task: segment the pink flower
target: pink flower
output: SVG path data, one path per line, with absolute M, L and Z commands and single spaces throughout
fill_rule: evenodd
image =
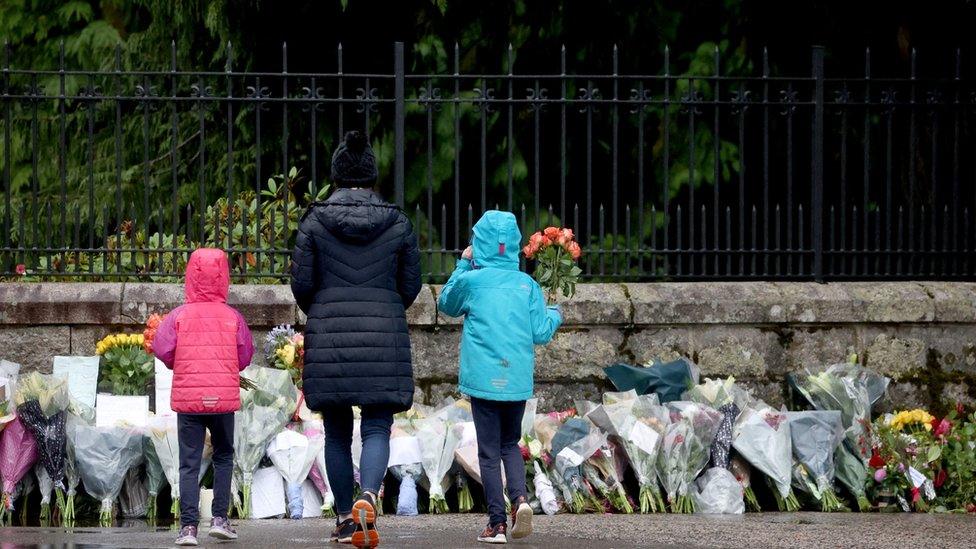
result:
M 875 482 L 879 483 L 883 482 L 887 476 L 886 470 L 882 468 L 875 470 L 874 476 Z
M 563 228 L 560 232 L 560 234 L 557 239 L 557 245 L 565 246 L 572 242 L 575 236 L 573 230 L 568 228 Z
M 16 274 L 20 276 L 26 276 L 27 272 L 26 266 L 23 264 L 20 264 L 16 265 L 15 270 Z

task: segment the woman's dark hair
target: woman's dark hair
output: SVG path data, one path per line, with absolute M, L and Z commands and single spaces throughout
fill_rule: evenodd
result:
M 346 133 L 342 142 L 337 148 L 332 157 L 331 178 L 334 183 L 342 187 L 366 187 L 375 185 L 378 175 L 374 153 L 370 145 L 369 138 L 365 133 L 356 130 Z

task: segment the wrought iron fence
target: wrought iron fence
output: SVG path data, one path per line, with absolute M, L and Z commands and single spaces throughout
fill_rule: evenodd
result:
M 396 43 L 389 74 L 344 73 L 340 46 L 334 73 L 288 73 L 286 47 L 280 72 L 236 71 L 229 55 L 225 72 L 179 70 L 174 49 L 172 66 L 156 70 L 122 70 L 118 54 L 114 70 L 76 70 L 61 63 L 56 70 L 21 69 L 3 61 L 1 98 L 3 202 L 0 277 L 167 280 L 180 274 L 188 252 L 198 245 L 221 245 L 231 254 L 235 277 L 272 281 L 286 278 L 295 227 L 306 204 L 325 192 L 330 153 L 339 136 L 351 128 L 370 132 L 381 163 L 380 187 L 411 215 L 422 241 L 425 277 L 434 282 L 447 277 L 477 215 L 492 206 L 515 211 L 526 234 L 551 223 L 574 227 L 584 247 L 582 267 L 590 280 L 972 278 L 976 272 L 972 215 L 976 205 L 973 114 L 976 92 L 962 71 L 961 54 L 956 52 L 954 74 L 920 77 L 913 54 L 910 74 L 895 78 L 874 76 L 868 50 L 862 76 L 827 77 L 824 50 L 813 47 L 809 74 L 773 75 L 765 51 L 755 74 L 723 74 L 717 50 L 712 74 L 672 74 L 670 51 L 655 74 L 622 74 L 615 49 L 612 74 L 573 74 L 563 53 L 556 73 L 518 74 L 509 50 L 507 70 L 496 74 L 462 74 L 456 49 L 453 72 L 407 72 L 403 44 Z

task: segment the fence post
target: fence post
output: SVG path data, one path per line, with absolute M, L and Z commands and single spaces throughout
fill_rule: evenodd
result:
M 398 206 L 404 207 L 404 140 L 405 109 L 404 62 L 404 42 L 395 42 L 395 57 L 394 61 L 395 81 L 395 118 L 394 171 L 395 201 Z
M 815 45 L 812 52 L 812 74 L 814 81 L 814 96 L 813 137 L 811 156 L 811 213 L 812 245 L 814 253 L 813 270 L 814 279 L 818 282 L 823 282 L 823 220 L 824 128 L 824 47 Z

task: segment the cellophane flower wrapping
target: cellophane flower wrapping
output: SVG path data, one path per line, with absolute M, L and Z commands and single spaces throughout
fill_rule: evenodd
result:
M 837 448 L 842 444 L 845 434 L 839 411 L 801 411 L 785 413 L 790 426 L 793 455 L 800 466 L 800 470 L 794 469 L 810 488 L 809 492 L 822 506 L 822 511 L 835 511 L 843 508 L 834 492 L 833 483 L 835 474 L 834 455 Z
M 791 490 L 792 442 L 789 424 L 785 415 L 769 407 L 757 409 L 749 408 L 741 412 L 735 424 L 733 439 L 733 448 L 755 468 L 767 476 L 774 485 L 778 502 L 796 502 Z
M 710 457 L 710 446 L 719 427 L 722 416 L 719 412 L 706 405 L 688 401 L 675 401 L 667 404 L 670 415 L 670 422 L 665 431 L 658 459 L 658 475 L 667 494 L 669 503 L 673 512 L 682 513 L 690 513 L 694 511 L 694 504 L 690 492 L 692 484 L 699 474 L 707 467 Z
M 72 436 L 79 473 L 87 492 L 101 502 L 100 521 L 101 525 L 110 525 L 113 519 L 113 503 L 121 491 L 123 482 L 129 470 L 139 464 L 143 458 L 142 443 L 143 433 L 137 429 L 122 426 L 108 427 L 95 427 L 82 424 L 72 424 Z
M 158 515 L 158 510 L 157 503 L 159 494 L 166 482 L 166 478 L 165 473 L 148 428 L 143 443 L 144 444 L 145 466 L 148 496 L 149 496 L 146 515 L 150 522 L 154 521 Z
M 859 510 L 863 512 L 870 509 L 870 502 L 867 496 L 865 482 L 868 470 L 867 466 L 861 458 L 853 454 L 846 444 L 842 444 L 835 452 L 835 460 L 836 478 L 850 493 L 856 500 Z
M 321 513 L 325 517 L 335 517 L 334 503 L 335 499 L 328 481 L 324 450 L 325 438 L 323 420 L 314 418 L 303 422 L 302 427 L 304 433 L 319 450 L 309 471 L 309 478 L 322 497 Z
M 129 470 L 123 482 L 123 487 L 119 497 L 120 508 L 123 518 L 141 518 L 146 516 L 149 505 L 149 496 L 146 476 L 141 465 L 138 465 Z M 145 460 L 145 453 L 143 452 L 143 463 Z
M 460 443 L 460 434 L 454 425 L 470 420 L 470 412 L 466 413 L 452 401 L 429 417 L 416 421 L 417 435 L 420 446 L 423 468 L 429 484 L 430 506 L 431 513 L 445 513 L 449 511 L 444 494 L 451 484 L 450 472 L 454 462 L 455 451 Z
M 235 414 L 235 464 L 234 473 L 243 496 L 237 509 L 239 518 L 250 518 L 251 494 L 253 475 L 266 451 L 271 439 L 285 427 L 295 409 L 297 402 L 297 391 L 287 371 L 270 368 L 251 366 L 242 372 L 242 376 L 250 380 L 256 387 L 250 390 L 241 390 L 241 407 Z
M 531 491 L 535 497 L 540 511 L 550 516 L 556 514 L 561 506 L 554 487 L 549 477 L 544 445 L 542 441 L 536 436 L 537 399 L 529 399 L 526 404 L 522 420 L 520 445 L 526 465 L 526 481 L 527 489 Z M 477 441 L 475 440 L 472 449 L 476 458 L 477 450 Z
M 303 334 L 296 332 L 291 325 L 282 325 L 274 328 L 268 333 L 265 339 L 263 351 L 267 362 L 271 367 L 288 371 L 297 387 L 301 387 L 302 372 L 304 365 L 304 338 Z
M 79 415 L 75 413 L 69 413 L 66 419 L 66 433 L 68 433 L 66 448 L 66 495 L 64 508 L 61 509 L 61 517 L 64 524 L 70 526 L 75 518 L 75 497 L 81 480 L 75 453 L 74 439 L 70 434 L 75 425 L 81 424 L 91 426 L 94 421 L 94 414 Z
M 180 485 L 179 480 L 179 448 L 177 416 L 154 416 L 150 418 L 147 433 L 167 482 L 170 486 L 171 500 L 171 511 L 175 517 L 179 516 Z
M 743 490 L 745 502 L 748 509 L 752 511 L 761 511 L 761 508 L 752 486 L 752 476 L 751 467 L 747 461 L 741 456 L 735 454 L 730 461 L 730 465 L 729 470 L 739 483 Z
M 41 499 L 40 504 L 40 520 L 43 524 L 49 522 L 51 518 L 51 511 L 50 507 L 52 494 L 54 487 L 53 482 L 42 464 L 39 462 L 34 465 L 34 473 L 37 478 L 38 487 L 40 492 Z
M 586 419 L 573 417 L 566 420 L 552 438 L 552 446 L 555 468 L 569 492 L 567 502 L 576 514 L 589 510 L 599 512 L 606 510 L 606 504 L 597 497 L 586 478 L 583 465 L 596 451 L 606 444 L 606 435 Z
M 843 363 L 830 366 L 820 373 L 807 372 L 799 377 L 797 387 L 809 402 L 818 410 L 835 410 L 841 412 L 842 421 L 845 428 L 846 444 L 859 456 L 864 460 L 868 459 L 871 450 L 868 429 L 871 419 L 871 411 L 874 404 L 886 393 L 890 379 L 856 364 Z
M 707 470 L 701 477 L 696 480 L 693 493 L 695 513 L 708 514 L 743 514 L 745 509 L 742 486 L 733 474 L 727 469 L 723 467 L 714 467 Z
M 37 443 L 39 461 L 45 469 L 57 493 L 59 507 L 63 507 L 63 497 L 65 489 L 66 455 L 67 436 L 65 426 L 67 412 L 70 402 L 67 380 L 34 372 L 19 377 L 15 400 L 18 416 L 34 437 Z

